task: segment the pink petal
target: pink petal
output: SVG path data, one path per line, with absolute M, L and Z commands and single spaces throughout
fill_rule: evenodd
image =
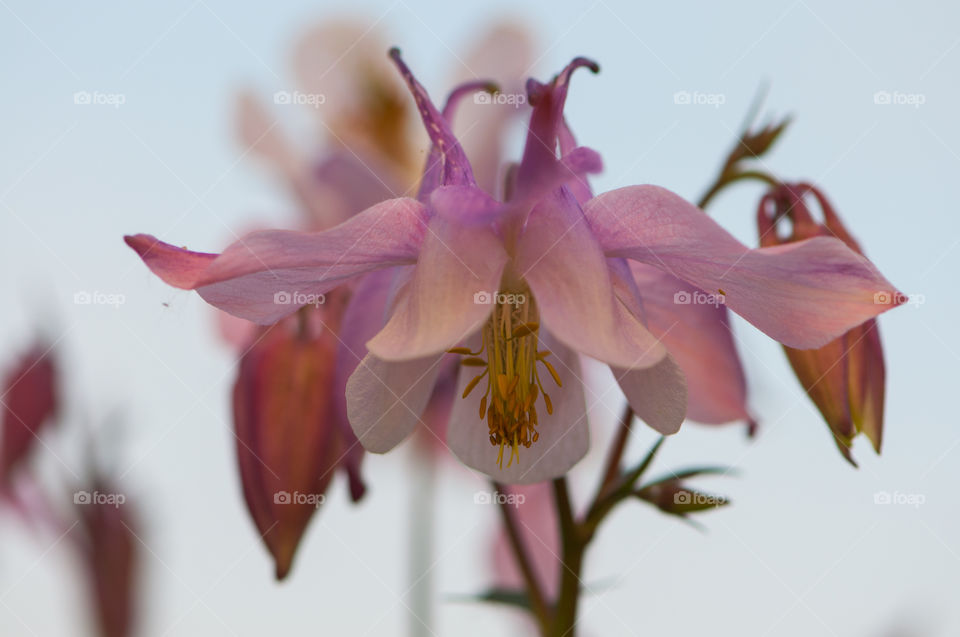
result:
M 441 356 L 433 356 L 400 362 L 386 362 L 369 353 L 348 380 L 346 388 L 348 418 L 357 438 L 366 450 L 375 453 L 384 453 L 392 449 L 406 438 L 416 427 L 432 393 L 440 367 Z
M 346 392 L 347 382 L 367 353 L 365 342 L 383 326 L 386 316 L 386 311 L 393 292 L 393 281 L 402 270 L 413 266 L 406 266 L 381 270 L 365 275 L 352 287 L 350 299 L 341 318 L 335 374 L 335 384 L 334 417 L 346 445 L 342 465 L 350 480 L 352 494 L 355 500 L 364 492 L 358 469 L 365 450 L 359 445 L 348 417 Z
M 626 257 L 655 266 L 707 292 L 724 295 L 727 305 L 774 339 L 796 348 L 818 347 L 864 321 L 896 305 L 903 298 L 869 261 L 851 250 L 837 239 L 817 238 L 772 248 L 748 249 L 697 208 L 671 192 L 655 186 L 630 186 L 598 195 L 585 205 L 584 212 L 606 254 L 612 257 Z
M 134 249 L 151 271 L 172 286 L 184 289 L 194 289 L 210 265 L 218 255 L 191 251 L 162 242 L 150 234 L 125 235 L 124 239 L 128 246 Z
M 495 220 L 502 208 L 501 204 L 489 196 L 486 192 L 475 186 L 439 186 L 430 193 L 430 204 L 436 214 L 440 216 L 463 225 L 487 225 Z
M 291 313 L 300 306 L 320 300 L 320 296 L 353 277 L 379 268 L 412 263 L 416 260 L 425 230 L 427 211 L 423 205 L 408 197 L 381 202 L 334 228 L 323 233 L 309 233 L 275 230 L 254 232 L 231 245 L 220 255 L 191 252 L 159 241 L 148 235 L 126 236 L 126 242 L 137 251 L 151 270 L 171 285 L 185 289 L 195 289 L 209 303 L 236 316 L 263 324 L 270 324 Z
M 458 375 L 459 356 L 447 353 L 441 362 L 437 380 L 427 405 L 421 416 L 421 420 L 427 431 L 421 439 L 427 442 L 427 447 L 432 453 L 446 456 L 448 451 L 446 444 L 446 433 L 455 400 L 460 397 L 456 395 Z
M 371 108 L 371 86 L 393 99 L 402 94 L 402 85 L 384 54 L 388 46 L 382 30 L 361 19 L 337 18 L 313 25 L 295 42 L 292 58 L 294 76 L 300 91 L 307 94 L 324 96 L 323 102 L 313 109 L 301 108 L 302 111 L 313 111 L 324 124 L 331 136 L 340 139 L 364 132 L 345 125 L 356 121 L 357 113 L 363 113 Z M 366 136 L 375 137 L 375 131 L 366 131 Z
M 700 423 L 717 424 L 750 418 L 746 406 L 746 380 L 734 342 L 725 305 L 693 302 L 710 298 L 701 290 L 665 272 L 644 264 L 631 262 L 630 269 L 640 291 L 648 327 L 665 345 L 684 373 L 688 390 L 687 417 Z M 712 299 L 722 299 L 718 294 Z
M 517 245 L 516 268 L 529 284 L 540 310 L 542 321 L 560 341 L 582 353 L 614 366 L 629 369 L 649 367 L 662 359 L 667 349 L 616 299 L 604 256 L 577 204 L 570 193 L 564 189 L 551 195 L 532 211 L 526 228 Z
M 356 214 L 383 201 L 396 197 L 403 190 L 395 182 L 388 167 L 376 158 L 368 157 L 361 159 L 354 154 L 342 150 L 330 154 L 307 168 L 305 173 L 291 184 L 309 217 L 309 229 L 323 231 L 341 223 Z
M 664 435 L 670 435 L 678 432 L 687 412 L 687 385 L 683 372 L 673 357 L 668 354 L 658 364 L 645 369 L 627 370 L 611 368 L 617 380 L 635 414 L 652 428 Z
M 289 179 L 294 179 L 303 167 L 302 159 L 284 136 L 276 118 L 272 117 L 258 97 L 249 92 L 243 92 L 237 98 L 235 106 L 236 116 L 236 134 L 243 147 L 244 151 L 254 153 L 273 163 L 278 170 Z
M 431 146 L 421 184 L 419 198 L 429 194 L 437 185 L 475 185 L 472 169 L 464 151 L 453 134 L 446 119 L 437 109 L 430 99 L 424 87 L 418 82 L 409 68 L 402 59 L 399 49 L 394 47 L 388 54 L 400 72 L 414 98 L 415 103 L 427 132 L 431 140 Z
M 482 325 L 492 309 L 492 305 L 477 302 L 476 295 L 485 292 L 489 294 L 496 291 L 507 257 L 500 240 L 489 228 L 471 228 L 436 216 L 430 222 L 413 278 L 399 296 L 396 307 L 385 327 L 367 345 L 370 351 L 384 360 L 408 360 L 440 353 L 456 345 Z
M 538 173 L 544 170 L 548 170 L 557 162 L 556 155 L 558 139 L 563 121 L 563 110 L 571 75 L 577 68 L 584 67 L 591 69 L 595 74 L 600 68 L 593 62 L 585 58 L 576 58 L 546 85 L 540 83 L 532 79 L 528 81 L 527 90 L 533 109 L 530 120 L 527 138 L 521 163 L 518 169 L 518 180 L 521 185 L 538 180 Z
M 530 174 L 526 181 L 518 181 L 519 192 L 509 203 L 518 207 L 530 207 L 564 185 L 571 188 L 576 200 L 578 193 L 590 192 L 585 180 L 587 174 L 602 173 L 603 165 L 601 155 L 588 147 L 576 147 L 559 159 L 545 163 L 536 171 Z
M 447 443 L 453 453 L 466 465 L 483 473 L 504 484 L 527 484 L 552 479 L 563 475 L 585 455 L 589 445 L 589 430 L 586 418 L 586 407 L 579 361 L 577 354 L 541 330 L 542 345 L 552 352 L 550 359 L 561 380 L 562 387 L 548 391 L 553 399 L 553 415 L 549 414 L 541 401 L 537 408 L 539 419 L 538 431 L 540 439 L 528 448 L 520 447 L 519 459 L 508 466 L 509 450 L 504 448 L 504 467 L 497 466 L 498 448 L 490 444 L 487 422 L 479 417 L 479 406 L 485 386 L 483 380 L 466 399 L 460 398 L 466 386 L 476 374 L 474 368 L 462 368 L 447 435 Z

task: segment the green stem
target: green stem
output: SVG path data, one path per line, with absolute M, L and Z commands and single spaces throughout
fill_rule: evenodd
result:
M 701 198 L 697 205 L 703 210 L 712 200 L 715 196 L 727 186 L 741 180 L 751 179 L 761 181 L 769 185 L 774 186 L 778 184 L 777 180 L 768 174 L 760 171 L 740 171 L 732 174 L 722 173 L 714 183 Z
M 435 511 L 436 460 L 429 449 L 418 447 L 415 451 L 415 465 L 413 469 L 414 483 L 410 495 L 410 513 L 408 567 L 408 575 L 411 581 L 408 591 L 409 604 L 408 633 L 411 637 L 425 637 L 434 633 L 433 618 L 433 589 L 431 573 L 433 562 Z
M 610 488 L 619 476 L 622 458 L 631 429 L 630 428 L 634 413 L 628 402 L 619 423 L 618 431 L 608 454 L 606 464 L 606 468 L 594 500 L 600 499 Z
M 566 479 L 562 477 L 553 481 L 554 500 L 559 523 L 562 549 L 562 560 L 560 578 L 560 592 L 551 633 L 552 637 L 575 637 L 579 597 L 581 590 L 581 574 L 584 552 L 586 545 L 581 535 L 579 526 L 574 519 Z
M 622 476 L 616 484 L 603 493 L 599 493 L 584 518 L 581 528 L 581 533 L 586 543 L 591 540 L 597 529 L 606 516 L 617 504 L 631 495 L 634 485 L 649 467 L 666 438 L 661 436 L 642 461 L 635 467 Z

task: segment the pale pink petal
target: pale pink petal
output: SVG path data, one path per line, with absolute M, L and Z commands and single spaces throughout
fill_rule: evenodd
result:
M 302 158 L 292 147 L 282 131 L 278 119 L 270 114 L 258 97 L 246 91 L 237 96 L 235 108 L 236 113 L 235 118 L 236 133 L 245 153 L 250 152 L 262 157 L 274 165 L 282 174 L 291 179 L 301 171 L 303 164 Z
M 728 321 L 728 314 L 721 295 L 710 295 L 663 271 L 645 264 L 631 262 L 630 269 L 640 291 L 648 327 L 652 333 L 661 339 L 686 376 L 688 395 L 687 417 L 700 423 L 717 424 L 749 419 L 746 404 L 746 379 Z
M 663 435 L 670 435 L 678 432 L 687 412 L 687 385 L 683 372 L 673 357 L 668 354 L 659 363 L 646 369 L 630 370 L 611 368 L 618 382 L 635 414 L 648 425 Z
M 342 318 L 338 336 L 338 348 L 335 377 L 336 393 L 341 397 L 345 396 L 347 381 L 360 363 L 368 354 L 365 343 L 382 328 L 387 316 L 387 306 L 396 272 L 395 267 L 370 273 L 360 278 L 354 286 Z M 345 398 L 336 404 L 337 416 L 344 422 L 348 422 Z
M 381 268 L 412 263 L 416 260 L 426 227 L 427 209 L 414 199 L 402 198 L 386 201 L 372 207 L 334 228 L 322 233 L 308 233 L 278 230 L 254 232 L 231 245 L 220 255 L 197 253 L 166 244 L 148 235 L 126 236 L 127 244 L 134 248 L 152 271 L 170 284 L 185 289 L 195 289 L 209 303 L 236 316 L 263 324 L 270 324 L 295 311 L 299 306 L 322 301 L 321 295 L 355 276 Z
M 490 229 L 464 226 L 437 216 L 430 221 L 413 278 L 400 295 L 388 323 L 367 345 L 370 351 L 384 360 L 407 360 L 440 353 L 462 341 L 482 325 L 491 311 L 493 305 L 476 302 L 484 291 L 488 295 L 496 291 L 507 257 L 500 240 Z
M 381 29 L 371 27 L 368 20 L 339 18 L 318 23 L 310 27 L 296 42 L 293 49 L 292 63 L 298 89 L 305 94 L 323 96 L 313 109 L 326 125 L 332 137 L 350 132 L 335 128 L 337 124 L 368 107 L 370 88 L 391 89 L 394 95 L 402 93 L 402 83 L 390 66 L 385 54 L 389 45 Z
M 366 450 L 375 453 L 384 453 L 391 450 L 411 433 L 418 423 L 432 393 L 440 366 L 441 355 L 400 362 L 387 362 L 368 354 L 350 377 L 346 385 L 347 411 L 349 421 L 357 438 Z
M 441 362 L 437 380 L 427 405 L 421 416 L 421 421 L 427 430 L 421 438 L 431 452 L 445 457 L 449 457 L 446 441 L 447 428 L 454 403 L 457 398 L 456 393 L 458 376 L 459 356 L 451 354 L 446 354 Z
M 402 190 L 395 182 L 389 168 L 376 158 L 360 158 L 346 151 L 338 151 L 328 155 L 306 169 L 305 173 L 293 182 L 292 186 L 309 216 L 310 229 L 325 230 L 378 203 L 398 196 Z
M 649 367 L 661 361 L 667 350 L 616 298 L 605 258 L 578 205 L 569 192 L 565 189 L 552 194 L 532 211 L 525 230 L 517 245 L 516 265 L 518 272 L 529 284 L 539 308 L 542 322 L 560 341 L 582 353 L 614 366 L 629 369 Z
M 796 348 L 818 347 L 864 321 L 894 306 L 902 298 L 870 262 L 833 238 L 816 238 L 772 248 L 748 249 L 697 208 L 671 192 L 655 186 L 630 186 L 599 195 L 584 205 L 584 212 L 605 253 L 611 257 L 626 257 L 655 266 L 709 293 L 725 295 L 727 305 L 776 340 Z
M 487 422 L 479 417 L 479 406 L 485 387 L 483 380 L 466 399 L 460 398 L 467 384 L 476 374 L 475 368 L 462 368 L 447 436 L 448 447 L 466 465 L 483 473 L 504 484 L 527 484 L 552 479 L 563 475 L 585 455 L 589 445 L 589 432 L 583 386 L 578 355 L 541 330 L 542 345 L 552 352 L 550 359 L 561 380 L 562 387 L 548 390 L 553 400 L 553 415 L 549 414 L 541 401 L 537 406 L 539 440 L 529 448 L 519 447 L 519 459 L 508 466 L 509 449 L 504 448 L 503 468 L 497 465 L 498 448 L 490 444 Z

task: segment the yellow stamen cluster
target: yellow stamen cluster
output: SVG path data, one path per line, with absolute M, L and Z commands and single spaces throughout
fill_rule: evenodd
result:
M 509 446 L 511 450 L 507 466 L 511 465 L 515 457 L 519 463 L 519 449 L 521 445 L 528 448 L 539 439 L 536 401 L 541 395 L 548 414 L 553 414 L 553 404 L 539 377 L 537 363 L 542 363 L 559 388 L 562 384 L 556 370 L 546 358 L 551 352 L 537 349 L 539 325 L 536 307 L 528 289 L 522 294 L 498 294 L 494 309 L 483 329 L 481 348 L 475 352 L 465 348 L 454 348 L 449 351 L 463 356 L 461 365 L 484 369 L 466 385 L 462 397 L 466 398 L 485 377 L 486 389 L 480 402 L 479 417 L 488 423 L 490 444 L 499 448 L 497 463 L 502 469 L 504 448 Z

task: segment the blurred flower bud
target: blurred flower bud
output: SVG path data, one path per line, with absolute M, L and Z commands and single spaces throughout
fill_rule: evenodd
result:
M 91 491 L 83 490 L 75 492 L 73 499 L 78 518 L 81 558 L 87 579 L 89 592 L 100 635 L 104 637 L 129 637 L 135 633 L 136 607 L 140 588 L 138 583 L 140 556 L 139 524 L 135 510 L 125 494 L 112 484 L 97 478 L 88 487 Z
M 336 424 L 334 386 L 337 339 L 329 319 L 340 314 L 309 307 L 261 331 L 241 360 L 233 395 L 233 407 L 239 467 L 247 507 L 275 563 L 277 579 L 283 579 L 289 571 L 297 547 L 309 521 L 324 500 L 325 492 L 345 450 L 341 433 Z M 357 489 L 351 480 L 352 491 Z
M 3 488 L 9 487 L 12 476 L 18 466 L 27 459 L 45 424 L 53 420 L 58 408 L 56 381 L 57 372 L 50 347 L 44 342 L 38 340 L 4 376 L 0 401 L 3 416 L 0 425 L 0 483 Z
M 853 439 L 861 433 L 867 436 L 876 451 L 880 452 L 882 438 L 885 384 L 884 356 L 876 319 L 870 319 L 819 349 L 801 350 L 783 347 L 795 374 L 833 432 L 837 446 L 845 458 L 856 466 L 850 451 Z M 825 197 L 817 188 L 809 184 L 782 184 L 766 194 L 761 201 L 757 220 L 761 246 L 766 247 L 823 236 L 838 238 L 859 254 L 863 253 Z M 817 221 L 806 206 L 809 195 L 816 199 L 824 220 Z

